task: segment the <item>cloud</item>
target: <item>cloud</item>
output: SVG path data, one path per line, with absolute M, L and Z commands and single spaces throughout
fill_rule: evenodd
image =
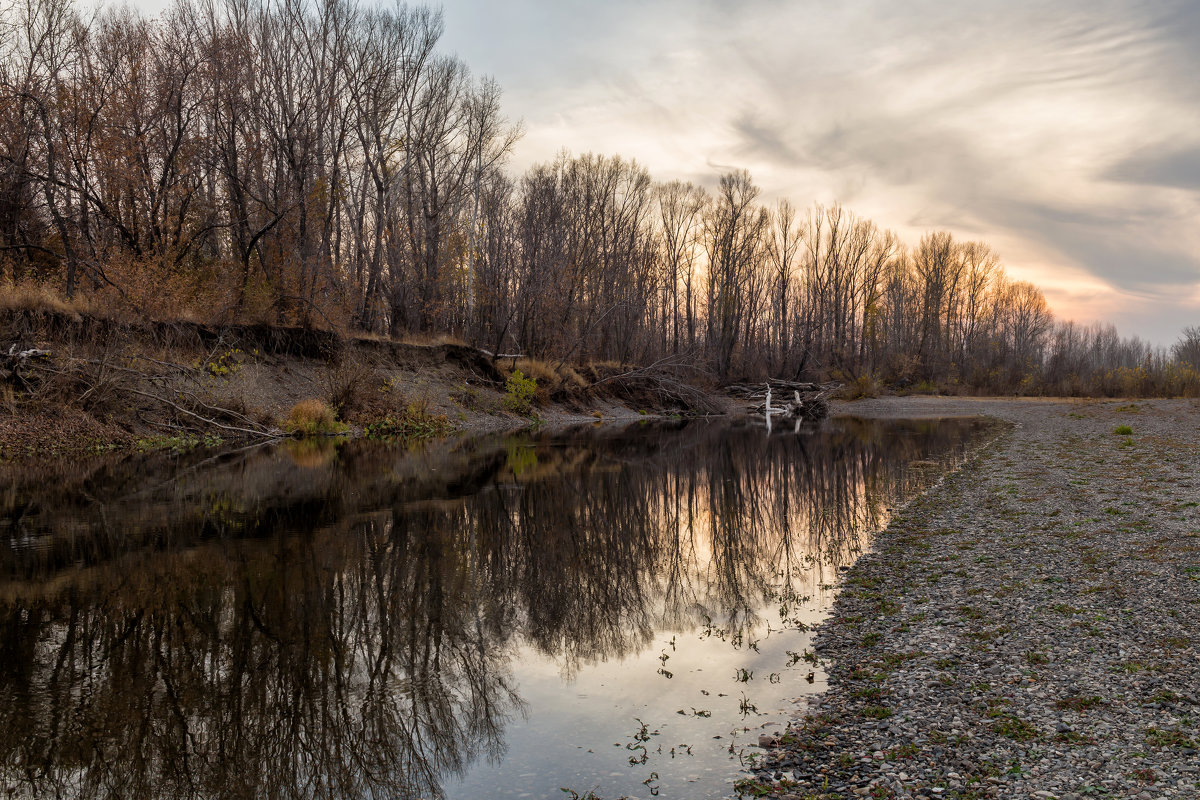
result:
M 734 133 L 742 140 L 735 148 L 754 159 L 787 164 L 798 163 L 798 156 L 786 140 L 787 135 L 783 126 L 777 122 L 770 121 L 752 111 L 746 110 L 735 117 L 731 123 Z
M 1130 217 L 1108 210 L 1097 212 L 1015 200 L 998 204 L 994 211 L 996 217 L 1028 238 L 1038 240 L 1075 263 L 1085 265 L 1089 272 L 1121 290 L 1149 298 L 1169 298 L 1200 283 L 1200 259 L 1175 247 L 1170 237 L 1160 237 L 1161 229 L 1156 222 L 1134 212 Z
M 941 228 L 998 245 L 1014 272 L 1039 270 L 1050 284 L 1086 277 L 1087 292 L 1063 293 L 1066 316 L 1095 316 L 1081 298 L 1107 292 L 1106 310 L 1125 303 L 1147 328 L 1195 321 L 1200 290 L 1200 233 L 1196 228 L 1200 180 L 1200 4 L 1179 0 L 1144 3 L 1133 0 L 991 0 L 954 4 L 938 0 L 852 0 L 837 4 L 795 3 L 778 0 L 561 3 L 449 0 L 445 11 L 455 50 L 471 64 L 476 51 L 506 89 L 513 117 L 524 117 L 529 133 L 513 161 L 518 166 L 553 157 L 559 148 L 613 152 L 638 159 L 661 179 L 710 177 L 728 166 L 749 167 L 768 197 L 786 195 L 799 204 L 838 200 L 914 242 L 926 229 Z
M 1152 186 L 1168 187 L 1200 192 L 1200 146 L 1168 152 L 1161 152 L 1145 149 L 1126 157 L 1103 173 L 1102 177 L 1107 180 Z

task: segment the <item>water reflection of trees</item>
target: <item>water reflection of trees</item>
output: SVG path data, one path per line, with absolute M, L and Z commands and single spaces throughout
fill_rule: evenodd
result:
M 527 483 L 512 493 L 499 491 L 473 498 L 463 524 L 474 526 L 488 556 L 492 583 L 505 598 L 504 605 L 525 613 L 521 632 L 544 652 L 560 659 L 569 672 L 575 664 L 640 651 L 656 629 L 691 628 L 704 615 L 735 625 L 754 624 L 753 611 L 771 597 L 812 595 L 865 546 L 868 532 L 882 526 L 889 508 L 932 476 L 930 470 L 910 465 L 933 454 L 952 459 L 962 442 L 962 429 L 951 424 L 911 423 L 887 430 L 878 423 L 841 419 L 815 432 L 766 436 L 762 430 L 695 425 L 676 437 L 647 436 L 640 442 L 619 436 L 610 442 L 593 443 L 588 460 L 575 460 L 570 470 Z M 538 459 L 552 464 L 573 454 L 548 445 L 538 449 Z
M 511 676 L 513 648 L 527 641 L 571 668 L 643 649 L 656 629 L 691 627 L 703 612 L 741 621 L 782 585 L 804 594 L 829 577 L 821 570 L 849 559 L 892 504 L 927 473 L 910 462 L 956 449 L 962 432 L 933 424 L 886 431 L 876 423 L 841 421 L 801 437 L 694 424 L 672 432 L 649 428 L 592 437 L 514 441 L 412 454 L 357 443 L 313 468 L 279 453 L 257 453 L 214 465 L 194 464 L 180 481 L 137 485 L 118 475 L 100 521 L 75 508 L 69 538 L 54 527 L 55 499 L 26 494 L 3 509 L 10 536 L 3 563 L 11 579 L 0 588 L 0 780 L 29 794 L 94 797 L 323 797 L 428 795 L 475 759 L 502 755 L 504 722 L 522 709 Z M 103 497 L 104 481 L 91 474 L 89 489 Z M 171 487 L 165 503 L 152 486 Z
M 0 745 L 9 782 L 22 782 L 36 794 L 130 797 L 353 797 L 379 792 L 402 797 L 425 795 L 480 754 L 499 756 L 503 721 L 519 707 L 509 684 L 505 655 L 472 619 L 471 595 L 464 593 L 465 565 L 454 554 L 456 543 L 433 531 L 419 539 L 383 539 L 384 524 L 368 520 L 355 525 L 349 540 L 339 535 L 280 537 L 264 547 L 215 550 L 138 562 L 116 586 L 72 588 L 3 604 Z

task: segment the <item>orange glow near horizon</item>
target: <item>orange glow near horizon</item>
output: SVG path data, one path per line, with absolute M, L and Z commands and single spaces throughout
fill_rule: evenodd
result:
M 1049 7 L 996 2 L 899 10 L 881 0 L 859 0 L 817 9 L 752 0 L 732 6 L 697 6 L 673 0 L 647 5 L 618 0 L 602 5 L 553 9 L 525 0 L 493 9 L 473 0 L 447 5 L 447 36 L 466 60 L 501 81 L 512 117 L 524 118 L 527 134 L 512 155 L 513 170 L 550 160 L 559 152 L 617 154 L 645 165 L 658 180 L 682 179 L 711 186 L 727 169 L 748 169 L 768 202 L 785 195 L 799 208 L 836 201 L 914 246 L 927 230 L 990 243 L 1011 276 L 1039 284 L 1059 319 L 1115 322 L 1122 332 L 1165 345 L 1200 316 L 1200 134 L 1199 80 L 1200 7 L 1169 13 L 1129 2 L 1100 8 L 1075 0 Z M 538 42 L 536 64 L 518 45 Z

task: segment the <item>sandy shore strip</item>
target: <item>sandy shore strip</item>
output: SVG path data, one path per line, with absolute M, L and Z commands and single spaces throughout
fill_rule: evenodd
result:
M 981 414 L 1009 422 L 956 473 L 901 511 L 845 579 L 844 587 L 815 645 L 831 679 L 829 692 L 766 751 L 754 778 L 738 785 L 743 795 L 781 798 L 1200 797 L 1200 401 L 1050 401 L 896 398 L 841 405 L 838 411 L 866 416 L 930 417 Z

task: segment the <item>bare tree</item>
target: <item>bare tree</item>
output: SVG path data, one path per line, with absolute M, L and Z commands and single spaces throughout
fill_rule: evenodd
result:
M 784 199 L 777 202 L 771 217 L 771 233 L 768 243 L 767 252 L 772 274 L 772 326 L 775 330 L 778 362 L 775 371 L 785 370 L 791 346 L 790 309 L 795 290 L 794 279 L 797 252 L 801 243 L 801 232 L 796 223 L 796 212 L 790 201 Z
M 754 303 L 752 279 L 762 266 L 769 216 L 766 210 L 755 203 L 760 191 L 752 182 L 749 173 L 743 170 L 721 176 L 719 188 L 705 218 L 704 241 L 708 266 L 707 280 L 708 342 L 717 374 L 727 378 L 733 368 L 735 351 L 744 328 L 752 324 L 749 312 Z
M 695 348 L 697 319 L 695 275 L 702 213 L 707 201 L 704 190 L 689 183 L 673 181 L 658 186 L 659 236 L 661 243 L 661 261 L 664 290 L 663 303 L 665 308 L 664 317 L 669 320 L 669 348 L 672 353 L 679 354 L 681 346 L 680 316 L 682 312 L 687 349 Z M 668 338 L 667 326 L 663 325 L 664 346 Z M 681 288 L 683 292 L 682 309 L 679 295 Z
M 440 50 L 443 14 L 426 6 L 362 7 L 348 0 L 180 0 L 153 18 L 122 8 L 81 16 L 69 0 L 4 0 L 0 20 L 0 276 L 11 282 L 38 280 L 121 313 L 168 317 L 185 313 L 400 334 L 454 334 L 493 348 L 557 361 L 678 362 L 689 358 L 726 378 L 736 371 L 931 384 L 984 390 L 1147 391 L 1149 386 L 1180 388 L 1196 364 L 1194 327 L 1169 351 L 1097 326 L 1056 325 L 1040 289 L 1006 277 L 998 255 L 986 245 L 931 230 L 910 250 L 891 232 L 835 203 L 798 214 L 789 199 L 764 209 L 748 172 L 729 172 L 712 192 L 678 181 L 656 184 L 643 166 L 619 155 L 562 156 L 515 176 L 507 172 L 507 157 L 522 130 L 503 116 L 500 87 Z
M 1179 339 L 1172 347 L 1172 354 L 1178 362 L 1189 365 L 1194 369 L 1200 370 L 1200 326 L 1189 326 L 1184 329 Z

